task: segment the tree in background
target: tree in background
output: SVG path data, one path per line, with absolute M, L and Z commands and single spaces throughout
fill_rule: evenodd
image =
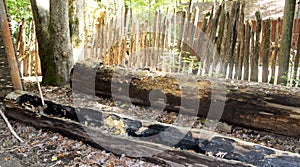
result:
M 69 23 L 70 29 L 71 41 L 73 49 L 79 49 L 83 42 L 82 37 L 84 33 L 84 17 L 85 7 L 86 3 L 85 0 L 68 0 L 69 10 Z
M 60 0 L 51 0 L 49 3 L 49 0 L 30 0 L 33 12 L 34 19 L 36 24 L 36 30 L 39 47 L 39 53 L 41 61 L 43 77 L 43 83 L 46 85 L 63 85 L 69 82 L 69 73 L 71 68 L 73 64 L 72 49 L 70 39 L 69 21 L 68 14 L 68 1 Z
M 47 83 L 49 79 L 46 77 L 50 77 L 54 71 L 54 66 L 48 53 L 48 47 L 50 43 L 50 36 L 48 28 L 49 24 L 49 0 L 30 0 L 34 18 L 35 23 L 36 27 L 36 34 L 38 42 L 39 48 L 39 54 L 41 62 L 42 74 L 44 83 Z
M 279 84 L 287 84 L 290 55 L 291 43 L 293 26 L 295 10 L 296 5 L 296 1 L 294 0 L 285 0 L 284 15 L 283 21 L 282 36 L 280 52 L 279 66 L 278 81 Z
M 63 85 L 69 83 L 70 77 L 70 72 L 73 65 L 72 47 L 70 37 L 69 21 L 68 10 L 68 1 L 64 0 L 50 0 L 50 22 L 49 26 L 50 32 L 50 42 L 49 51 L 51 59 L 54 63 L 55 71 L 55 79 L 50 81 L 51 84 L 59 85 Z

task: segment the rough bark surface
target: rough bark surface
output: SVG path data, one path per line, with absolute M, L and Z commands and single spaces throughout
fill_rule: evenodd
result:
M 209 78 L 181 75 L 162 74 L 146 71 L 131 71 L 119 68 L 102 66 L 97 69 L 92 69 L 82 65 L 76 65 L 74 69 L 73 82 L 73 90 L 94 94 L 101 96 L 107 96 L 141 105 L 156 107 L 165 107 L 165 110 L 178 112 L 194 116 L 208 117 L 210 119 L 220 119 L 225 122 L 245 127 L 262 130 L 285 135 L 299 137 L 300 135 L 299 129 L 300 125 L 300 113 L 299 106 L 300 94 L 297 88 L 276 87 L 271 85 L 240 81 L 236 81 L 218 80 L 214 78 Z
M 50 39 L 49 28 L 48 30 L 49 24 L 49 0 L 30 0 L 33 13 L 34 20 L 36 27 L 35 25 L 37 39 L 39 48 L 39 54 L 41 62 L 43 81 L 46 81 L 54 72 L 54 66 L 51 60 L 51 56 L 49 54 L 48 50 Z
M 51 0 L 50 3 L 50 23 L 51 45 L 50 53 L 53 54 L 53 60 L 55 65 L 56 79 L 56 84 L 59 85 L 63 85 L 69 82 L 70 78 L 69 79 L 69 74 L 73 64 L 73 56 L 70 38 L 69 20 L 68 11 L 68 1 L 62 0 Z
M 70 27 L 71 41 L 73 48 L 78 49 L 82 46 L 83 40 L 82 35 L 83 37 L 84 31 L 84 16 L 85 4 L 84 0 L 70 0 L 68 1 L 69 5 L 69 21 Z M 77 56 L 79 56 L 78 54 Z
M 282 37 L 280 49 L 279 65 L 278 78 L 278 83 L 281 84 L 285 84 L 287 83 L 288 75 L 289 64 L 290 54 L 291 44 L 293 28 L 294 18 L 295 9 L 296 5 L 296 1 L 292 0 L 285 0 L 284 15 L 283 20 L 282 33 Z

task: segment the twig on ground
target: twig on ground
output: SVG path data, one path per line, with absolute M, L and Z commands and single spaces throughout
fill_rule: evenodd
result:
M 23 142 L 23 140 L 18 136 L 9 122 L 7 118 L 2 110 L 2 105 L 0 109 L 0 114 L 6 123 L 9 129 L 14 136 L 21 142 Z
M 36 75 L 37 85 L 38 83 L 38 88 L 40 96 L 42 103 L 43 106 L 45 106 L 43 95 L 41 89 L 38 77 L 38 75 Z

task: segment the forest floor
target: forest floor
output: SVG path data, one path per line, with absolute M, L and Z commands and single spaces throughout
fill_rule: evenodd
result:
M 132 159 L 125 156 L 127 155 L 117 156 L 104 150 L 96 149 L 79 141 L 73 140 L 56 133 L 45 130 L 38 129 L 15 121 L 10 121 L 18 135 L 25 141 L 21 144 L 12 136 L 2 118 L 0 120 L 0 167 L 46 166 L 120 166 L 160 166 L 141 159 Z M 300 141 L 299 139 L 282 136 L 253 130 L 239 127 L 235 127 L 222 123 L 222 127 L 228 128 L 217 128 L 212 130 L 223 135 L 266 146 L 290 152 L 300 153 Z M 101 110 L 106 110 L 113 113 L 123 112 L 122 114 L 138 119 L 173 124 L 177 117 L 182 116 L 175 113 L 170 113 L 164 112 L 151 108 L 137 106 L 130 104 L 123 104 L 120 106 L 115 105 L 113 99 L 97 98 L 92 102 L 88 103 L 84 101 L 75 100 L 78 106 Z M 42 89 L 45 99 L 61 104 L 74 106 L 72 90 L 68 87 L 58 88 L 60 87 L 42 87 Z M 191 125 L 190 121 L 194 121 L 193 127 L 201 129 L 210 129 L 205 127 L 202 121 L 189 120 L 187 116 L 185 121 L 177 123 L 180 126 L 186 126 Z M 27 90 L 38 93 L 36 84 L 30 82 L 25 84 Z

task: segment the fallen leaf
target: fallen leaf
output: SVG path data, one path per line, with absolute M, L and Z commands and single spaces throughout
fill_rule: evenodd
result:
M 52 156 L 51 161 L 54 162 L 52 161 L 57 161 L 57 157 L 56 156 Z

